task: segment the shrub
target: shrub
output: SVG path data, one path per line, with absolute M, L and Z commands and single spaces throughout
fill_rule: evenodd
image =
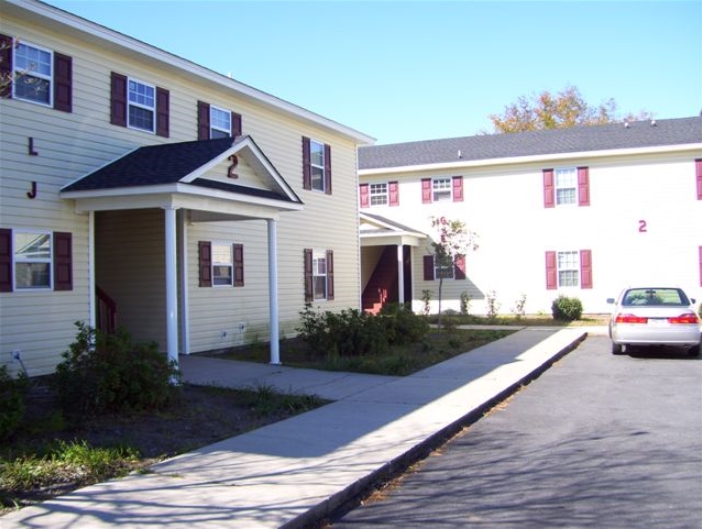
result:
M 422 290 L 422 311 L 424 316 L 428 317 L 431 311 L 431 307 L 432 291 L 427 289 Z
M 0 367 L 0 441 L 6 440 L 12 437 L 22 420 L 25 408 L 25 399 L 29 387 L 27 375 L 21 372 L 17 378 L 13 378 L 7 371 L 7 367 L 4 365 Z
M 519 320 L 525 316 L 526 294 L 522 294 L 517 300 L 513 309 L 512 310 L 515 316 L 515 318 Z
M 471 298 L 468 292 L 463 291 L 460 295 L 460 314 L 465 316 L 469 314 L 470 304 Z
M 583 309 L 581 301 L 575 297 L 569 297 L 561 295 L 552 302 L 552 315 L 555 320 L 572 321 L 579 320 L 582 315 Z
M 487 316 L 488 320 L 493 321 L 495 320 L 498 314 L 500 306 L 500 303 L 497 302 L 497 296 L 496 291 L 492 290 L 487 293 L 486 299 L 487 311 Z
M 179 373 L 175 364 L 158 351 L 157 343 L 133 344 L 130 336 L 122 328 L 114 334 L 104 334 L 93 329 L 81 322 L 77 322 L 78 332 L 76 340 L 62 356 L 63 360 L 57 367 L 54 381 L 60 406 L 66 414 L 81 419 L 102 412 L 121 413 L 163 408 L 170 404 L 176 393 L 174 381 L 178 381 Z

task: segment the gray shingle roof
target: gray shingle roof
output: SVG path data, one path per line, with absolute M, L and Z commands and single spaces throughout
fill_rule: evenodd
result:
M 383 145 L 359 147 L 359 169 L 371 169 L 482 160 L 526 156 L 622 149 L 698 143 L 702 143 L 702 116 L 663 120 L 630 122 L 628 127 L 621 123 L 518 133 L 483 135 Z

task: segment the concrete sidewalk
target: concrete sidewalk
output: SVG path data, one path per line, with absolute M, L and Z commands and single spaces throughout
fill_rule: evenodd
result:
M 282 391 L 314 394 L 336 401 L 332 404 L 162 462 L 152 467 L 150 472 L 87 487 L 35 506 L 0 517 L 1 528 L 81 528 L 166 526 L 170 528 L 270 528 L 311 526 L 381 477 L 403 467 L 437 445 L 518 387 L 547 368 L 552 362 L 584 339 L 590 329 L 542 329 L 528 328 L 405 378 L 321 372 L 195 356 L 181 358 L 185 382 L 236 387 L 271 386 Z

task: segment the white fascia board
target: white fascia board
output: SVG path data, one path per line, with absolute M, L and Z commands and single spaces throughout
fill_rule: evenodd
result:
M 48 19 L 55 23 L 63 24 L 73 29 L 122 48 L 122 53 L 135 53 L 149 57 L 172 67 L 186 71 L 196 76 L 255 100 L 265 105 L 328 129 L 353 139 L 359 144 L 375 144 L 375 138 L 262 91 L 254 88 L 185 59 L 128 36 L 44 3 L 27 0 L 2 0 L 2 1 Z
M 358 170 L 359 177 L 379 175 L 390 173 L 452 170 L 466 168 L 529 163 L 558 161 L 575 158 L 594 158 L 669 153 L 675 152 L 698 151 L 702 150 L 702 143 L 694 144 L 672 145 L 653 147 L 575 152 L 554 154 L 499 158 L 465 161 L 447 162 L 441 163 L 390 167 Z

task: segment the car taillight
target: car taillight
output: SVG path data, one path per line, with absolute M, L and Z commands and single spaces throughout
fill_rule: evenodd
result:
M 637 316 L 632 314 L 618 314 L 615 319 L 615 323 L 641 324 L 645 324 L 648 322 L 648 318 L 644 317 Z
M 675 317 L 668 318 L 669 323 L 674 324 L 695 324 L 699 323 L 699 319 L 697 317 L 694 313 L 686 313 L 679 316 Z

